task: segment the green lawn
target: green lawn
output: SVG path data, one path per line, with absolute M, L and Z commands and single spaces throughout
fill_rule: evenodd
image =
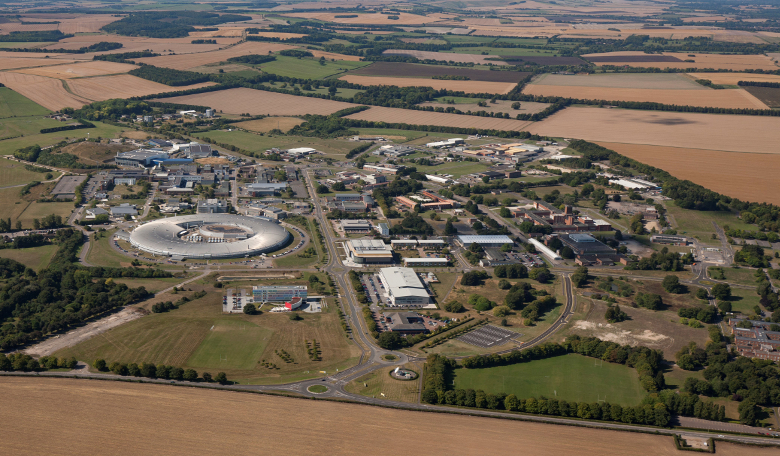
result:
M 260 67 L 264 72 L 276 74 L 282 76 L 311 79 L 322 79 L 368 65 L 371 62 L 348 61 L 340 60 L 334 61 L 326 60 L 324 64 L 320 64 L 319 59 L 309 58 L 299 58 L 282 56 L 278 55 L 275 61 L 262 64 Z
M 3 158 L 0 158 L 0 187 L 4 187 L 29 183 L 33 181 L 44 181 L 46 173 L 42 173 L 26 170 L 24 164 Z M 60 172 L 52 172 L 54 177 L 59 176 Z
M 666 204 L 667 212 L 676 220 L 678 234 L 697 237 L 705 243 L 720 245 L 720 241 L 711 239 L 711 235 L 716 232 L 712 222 L 717 223 L 721 228 L 728 226 L 733 229 L 748 230 L 754 231 L 758 229 L 757 226 L 745 223 L 738 219 L 736 213 L 721 211 L 697 211 L 680 208 L 673 203 Z
M 322 139 L 314 137 L 286 136 L 261 136 L 256 134 L 240 131 L 209 131 L 205 133 L 200 133 L 196 135 L 198 138 L 207 137 L 219 143 L 227 143 L 252 152 L 262 152 L 273 147 L 285 149 L 299 147 L 312 147 L 327 154 L 344 155 L 350 150 L 355 147 L 355 143 L 343 140 L 331 139 Z
M 760 297 L 755 290 L 751 290 L 732 288 L 732 294 L 731 303 L 733 312 L 740 312 L 745 315 L 754 315 L 754 308 L 757 304 L 760 308 Z
M 519 364 L 481 369 L 456 369 L 454 382 L 455 388 L 482 390 L 488 393 L 501 393 L 514 394 L 519 398 L 538 397 L 542 396 L 580 402 L 595 402 L 601 400 L 626 406 L 637 405 L 645 394 L 640 386 L 637 373 L 634 369 L 621 365 L 604 362 L 580 355 L 570 354 L 561 356 Z
M 0 250 L 0 257 L 15 260 L 36 271 L 39 271 L 48 266 L 51 259 L 57 250 L 57 245 L 45 245 L 44 246 L 21 249 L 4 249 Z
M 43 116 L 48 115 L 51 111 L 35 103 L 27 98 L 8 88 L 4 87 L 0 87 L 0 118 L 16 117 L 23 116 Z
M 738 268 L 725 267 L 720 269 L 722 269 L 725 280 L 731 283 L 753 286 L 757 286 L 757 283 L 755 275 L 756 271 L 755 269 Z M 720 277 L 716 272 L 711 270 L 711 266 L 708 270 L 709 278 Z
M 249 322 L 226 317 L 216 320 L 205 339 L 187 361 L 188 365 L 197 368 L 211 368 L 218 366 L 230 369 L 253 369 L 259 361 L 273 331 Z M 245 347 L 245 350 L 236 350 L 236 347 Z
M 88 133 L 90 138 L 115 138 L 126 129 L 96 121 L 92 121 L 96 128 L 66 131 L 43 134 L 38 133 L 42 127 L 63 126 L 60 122 L 49 119 L 25 118 L 15 118 L 0 122 L 0 138 L 5 138 L 21 135 L 25 136 L 0 141 L 0 155 L 12 153 L 18 149 L 37 144 L 43 147 L 57 143 L 68 138 L 86 138 Z
M 407 130 L 388 129 L 376 128 L 359 128 L 358 130 L 361 136 L 400 136 L 405 137 L 407 142 L 408 141 L 428 136 L 426 132 Z

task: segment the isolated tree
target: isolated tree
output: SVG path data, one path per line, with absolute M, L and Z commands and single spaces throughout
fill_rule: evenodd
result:
M 380 334 L 377 341 L 379 346 L 387 350 L 394 350 L 400 347 L 401 343 L 401 339 L 398 333 L 394 332 L 387 331 Z
M 719 300 L 729 300 L 731 297 L 731 290 L 730 285 L 726 284 L 716 284 L 712 289 L 712 296 Z
M 243 309 L 243 313 L 247 314 L 248 315 L 254 315 L 257 311 L 257 309 L 255 305 L 251 303 L 248 303 L 244 305 Z
M 668 275 L 663 279 L 662 284 L 663 288 L 669 293 L 678 294 L 682 293 L 684 287 L 680 283 L 679 278 L 675 275 Z
M 696 296 L 698 299 L 707 300 L 709 299 L 709 294 L 706 289 L 702 288 L 698 288 L 696 292 Z

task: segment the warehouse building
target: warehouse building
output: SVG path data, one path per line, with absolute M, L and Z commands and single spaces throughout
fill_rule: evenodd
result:
M 348 255 L 351 261 L 357 264 L 389 264 L 393 263 L 393 252 L 392 248 L 381 240 L 365 239 L 360 239 L 356 240 L 349 240 L 346 244 Z
M 380 269 L 378 276 L 384 287 L 390 301 L 393 306 L 423 306 L 431 303 L 431 298 L 424 285 L 412 268 L 392 267 Z
M 456 238 L 458 243 L 463 247 L 469 247 L 471 244 L 476 243 L 483 247 L 500 247 L 503 245 L 508 244 L 513 245 L 512 239 L 505 235 L 458 235 Z
M 118 153 L 115 157 L 115 164 L 119 166 L 128 166 L 147 167 L 152 165 L 155 159 L 169 159 L 169 154 L 161 150 L 147 149 L 139 149 L 137 150 Z
M 405 267 L 446 267 L 449 263 L 449 259 L 445 257 L 443 258 L 404 258 L 403 261 Z

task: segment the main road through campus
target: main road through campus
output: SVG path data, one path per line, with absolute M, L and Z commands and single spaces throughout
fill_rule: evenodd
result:
M 709 438 L 714 436 L 712 431 L 672 429 L 604 422 L 595 422 L 564 418 L 517 414 L 498 411 L 449 407 L 419 403 L 406 403 L 364 396 L 346 391 L 344 386 L 352 380 L 380 369 L 388 369 L 413 361 L 420 361 L 424 359 L 408 356 L 403 353 L 385 350 L 377 346 L 370 335 L 361 308 L 348 277 L 349 269 L 341 264 L 333 235 L 327 223 L 322 223 L 321 227 L 327 246 L 329 259 L 324 270 L 332 276 L 340 288 L 339 300 L 348 323 L 352 330 L 352 339 L 361 350 L 361 356 L 357 365 L 327 377 L 277 385 L 219 385 L 155 379 L 132 379 L 141 382 L 194 386 L 206 388 L 258 392 L 283 392 L 312 397 L 319 397 L 401 409 L 465 414 L 474 416 L 506 418 L 554 424 L 571 425 L 617 430 L 637 431 L 670 435 L 683 433 L 690 436 Z M 558 270 L 562 277 L 566 304 L 559 318 L 545 331 L 533 339 L 522 344 L 521 348 L 528 348 L 542 343 L 567 323 L 575 308 L 575 299 L 569 271 Z M 72 377 L 120 380 L 115 375 L 84 372 L 48 372 L 35 374 L 42 377 Z M 780 445 L 780 440 L 740 435 L 722 434 L 722 440 L 744 443 Z M 320 221 L 327 222 L 315 192 L 311 172 L 306 170 L 307 186 L 315 206 L 315 213 Z M 327 386 L 327 391 L 321 393 L 311 393 L 308 388 L 315 385 Z M 7 372 L 1 375 L 16 376 L 31 375 L 26 373 Z M 397 358 L 393 361 L 383 360 L 382 355 L 392 354 Z M 500 353 L 510 352 L 513 348 Z

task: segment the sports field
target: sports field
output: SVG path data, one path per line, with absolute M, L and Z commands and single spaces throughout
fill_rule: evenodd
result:
M 626 406 L 637 405 L 645 394 L 640 385 L 636 371 L 623 365 L 613 364 L 576 354 L 561 356 L 525 363 L 481 369 L 455 369 L 454 388 L 482 390 L 488 393 L 500 393 L 515 394 L 518 398 L 539 397 L 557 398 L 569 401 L 588 402 L 606 401 Z
M 687 179 L 717 192 L 746 201 L 764 202 L 776 204 L 780 204 L 780 194 L 765 189 L 780 187 L 780 176 L 770 172 L 760 172 L 756 170 L 777 169 L 780 165 L 780 156 L 775 154 L 757 153 L 741 153 L 685 148 L 616 143 L 599 142 L 599 144 L 638 161 L 660 168 L 681 179 Z
M 373 455 L 398 455 L 398 440 L 379 436 L 403 435 L 406 440 L 434 445 L 436 454 L 468 455 L 475 454 L 516 455 L 519 447 L 527 454 L 558 454 L 570 456 L 611 455 L 636 456 L 676 456 L 680 454 L 669 436 L 635 433 L 448 414 L 425 413 L 327 401 L 306 400 L 245 393 L 157 385 L 69 379 L 3 377 L 0 381 L 0 394 L 5 398 L 0 413 L 6 432 L 0 443 L 0 452 L 8 454 L 31 453 L 30 429 L 48 437 L 34 441 L 34 452 L 78 456 L 94 452 L 95 444 L 111 434 L 111 453 L 118 455 L 155 454 L 190 455 L 195 447 L 199 452 L 212 454 L 257 455 L 260 448 L 265 453 L 323 455 L 327 454 L 364 455 L 369 444 Z M 776 454 L 778 449 L 736 445 L 718 442 L 717 451 L 719 456 L 767 456 Z M 295 436 L 290 435 L 290 427 L 270 423 L 295 423 Z

